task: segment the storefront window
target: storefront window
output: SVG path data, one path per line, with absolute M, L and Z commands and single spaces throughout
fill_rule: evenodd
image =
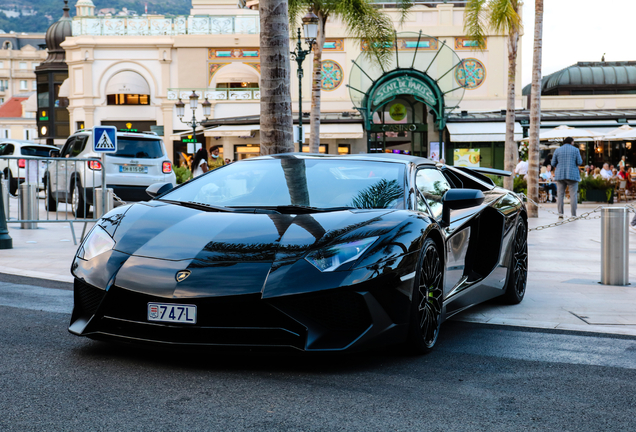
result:
M 238 161 L 249 158 L 259 156 L 260 154 L 260 145 L 256 144 L 248 144 L 246 145 L 235 145 L 234 150 L 235 154 L 234 161 Z
M 328 154 L 328 145 L 324 144 L 321 144 L 319 147 L 319 153 L 324 154 Z M 308 144 L 306 144 L 302 146 L 302 152 L 304 153 L 308 153 L 310 152 L 310 148 Z
M 149 105 L 149 95 L 129 94 L 117 94 L 113 95 L 107 95 L 107 105 Z
M 216 88 L 223 89 L 228 88 L 232 89 L 249 88 L 259 88 L 259 86 L 258 82 L 232 82 L 230 83 L 218 83 L 216 84 Z
M 338 144 L 338 154 L 342 155 L 343 154 L 351 154 L 351 145 L 349 144 Z

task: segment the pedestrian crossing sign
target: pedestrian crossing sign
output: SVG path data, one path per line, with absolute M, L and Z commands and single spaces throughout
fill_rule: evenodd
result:
M 117 152 L 117 145 L 116 126 L 97 126 L 93 128 L 92 140 L 93 138 L 93 150 L 98 153 Z

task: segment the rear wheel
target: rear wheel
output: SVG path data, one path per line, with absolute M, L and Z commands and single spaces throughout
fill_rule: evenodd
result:
M 78 179 L 73 183 L 72 197 L 71 202 L 73 215 L 77 218 L 85 218 L 88 212 L 88 206 L 87 206 L 84 198 L 83 189 L 79 180 Z
M 18 186 L 18 179 L 13 177 L 11 171 L 7 168 L 4 172 L 4 178 L 8 180 L 8 185 L 10 194 L 14 196 L 17 196 Z
M 528 254 L 527 247 L 527 227 L 525 221 L 520 217 L 516 229 L 511 252 L 511 261 L 508 273 L 508 278 L 505 292 L 502 297 L 503 301 L 508 304 L 519 304 L 523 299 L 526 291 L 527 277 Z
M 431 352 L 438 338 L 442 317 L 443 295 L 443 267 L 439 251 L 434 241 L 428 237 L 424 243 L 416 276 L 412 302 L 412 308 L 408 344 L 409 350 L 418 354 Z

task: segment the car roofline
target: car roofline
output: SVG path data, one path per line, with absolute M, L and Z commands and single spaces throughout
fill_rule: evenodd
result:
M 420 165 L 428 165 L 435 166 L 438 162 L 429 159 L 416 156 L 388 153 L 369 153 L 351 154 L 339 155 L 292 152 L 290 153 L 283 153 L 261 156 L 247 159 L 244 161 L 255 160 L 280 159 L 288 157 L 293 157 L 299 159 L 314 159 L 347 160 L 351 160 L 375 162 L 384 162 Z

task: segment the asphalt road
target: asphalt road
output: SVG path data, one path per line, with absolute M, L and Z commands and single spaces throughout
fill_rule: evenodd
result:
M 85 430 L 166 431 L 316 430 L 335 431 L 517 431 L 522 430 L 601 431 L 636 429 L 636 338 L 523 329 L 449 322 L 444 325 L 437 350 L 424 357 L 403 356 L 394 349 L 348 356 L 316 356 L 167 353 L 96 342 L 67 333 L 71 294 L 68 285 L 0 276 L 0 431 L 81 431 Z

